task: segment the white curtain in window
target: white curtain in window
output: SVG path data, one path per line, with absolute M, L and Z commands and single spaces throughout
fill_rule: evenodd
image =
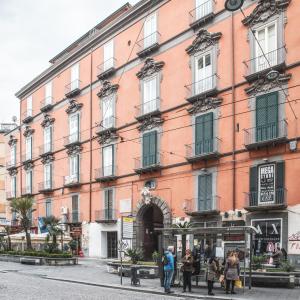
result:
M 155 77 L 148 80 L 144 81 L 143 92 L 143 109 L 142 114 L 145 114 L 153 111 L 157 109 L 158 108 L 157 105 L 157 78 Z
M 73 182 L 77 182 L 79 178 L 79 164 L 78 166 L 79 160 L 79 155 L 75 155 L 75 156 L 70 157 L 70 181 Z
M 79 88 L 79 63 L 76 64 L 71 67 L 71 91 L 76 89 Z
M 212 0 L 196 0 L 196 5 L 195 14 L 196 20 L 198 20 L 211 13 L 212 11 Z
M 31 193 L 32 191 L 32 170 L 28 171 L 26 173 L 26 193 Z
M 12 197 L 16 197 L 16 176 L 12 176 L 14 177 L 11 177 L 11 195 Z
M 49 82 L 45 85 L 45 105 L 51 104 L 52 102 L 52 83 L 51 81 Z
M 52 147 L 52 128 L 49 126 L 44 129 L 44 153 L 50 152 Z
M 196 95 L 206 91 L 212 89 L 213 85 L 212 68 L 212 64 L 211 55 L 212 54 L 209 53 L 205 54 L 195 58 L 195 79 L 194 94 Z
M 70 132 L 69 141 L 70 143 L 78 141 L 79 137 L 79 114 L 74 114 L 70 116 L 69 123 L 69 134 Z
M 30 116 L 32 116 L 32 96 L 31 96 L 27 98 L 27 117 Z
M 103 124 L 102 124 L 104 128 L 108 128 L 113 127 L 114 123 L 114 100 L 113 96 L 109 96 L 109 97 L 104 98 L 102 104 L 103 102 L 102 109 L 102 116 Z
M 51 164 L 46 164 L 44 167 L 44 188 L 47 189 L 51 188 L 52 180 L 52 176 L 51 172 L 52 166 Z
M 103 71 L 105 71 L 113 67 L 114 65 L 113 56 L 114 58 L 114 41 L 112 40 L 110 41 L 104 45 L 104 64 L 103 68 L 104 67 Z
M 113 175 L 113 147 L 111 144 L 110 146 L 104 147 L 103 150 L 103 175 L 105 176 L 109 176 Z
M 32 137 L 27 137 L 25 141 L 26 147 L 26 160 L 28 160 L 32 159 Z
M 157 41 L 157 33 L 156 35 L 157 27 L 157 19 L 156 14 L 151 14 L 153 15 L 148 16 L 145 22 L 144 27 L 144 48 L 146 48 L 156 43 Z
M 14 165 L 16 164 L 16 145 L 13 145 L 11 148 L 11 153 L 10 151 L 11 157 L 11 164 Z

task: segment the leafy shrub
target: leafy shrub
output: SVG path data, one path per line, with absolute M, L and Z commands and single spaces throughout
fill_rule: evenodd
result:
M 158 253 L 160 252 L 154 251 L 152 255 L 153 262 L 157 264 L 158 264 L 159 260 L 160 262 L 161 255 Z
M 281 269 L 285 272 L 291 272 L 295 271 L 295 266 L 291 265 L 289 261 L 284 261 L 280 263 L 280 265 Z
M 69 253 L 62 252 L 58 253 L 50 253 L 43 251 L 0 251 L 0 254 L 9 255 L 31 256 L 36 257 L 56 258 L 72 258 L 72 255 Z
M 262 264 L 265 263 L 267 258 L 265 257 L 267 256 L 262 255 L 260 256 L 253 256 L 252 260 L 252 264 L 254 269 L 260 269 L 262 268 Z
M 143 259 L 143 254 L 141 250 L 139 249 L 128 249 L 125 253 L 126 256 L 130 257 L 131 261 L 133 264 L 137 264 L 138 261 Z

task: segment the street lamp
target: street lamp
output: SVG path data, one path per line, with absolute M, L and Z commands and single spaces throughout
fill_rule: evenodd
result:
M 238 10 L 243 6 L 244 2 L 244 0 L 226 0 L 225 3 L 225 9 L 232 12 Z

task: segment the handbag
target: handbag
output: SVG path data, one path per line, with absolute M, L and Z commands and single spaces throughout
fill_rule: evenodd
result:
M 220 283 L 224 282 L 225 276 L 224 275 L 220 275 L 219 280 Z
M 240 280 L 236 280 L 234 283 L 235 287 L 240 288 L 244 287 L 243 286 L 242 281 Z

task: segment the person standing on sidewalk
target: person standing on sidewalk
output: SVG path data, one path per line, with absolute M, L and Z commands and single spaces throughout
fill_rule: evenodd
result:
M 208 263 L 207 272 L 207 279 L 208 291 L 208 295 L 214 296 L 214 293 L 212 292 L 213 288 L 214 281 L 217 275 L 218 269 L 218 263 L 214 255 L 209 259 Z
M 186 255 L 182 258 L 182 263 L 183 263 L 182 267 L 183 275 L 183 292 L 186 292 L 186 287 L 188 287 L 190 293 L 191 291 L 191 277 L 194 270 L 193 266 L 194 262 L 193 256 L 192 255 L 191 250 L 187 249 L 186 251 Z
M 172 277 L 173 277 L 174 269 L 174 258 L 172 252 L 173 249 L 170 245 L 167 250 L 167 252 L 166 250 L 163 257 L 164 273 L 164 287 L 165 293 L 172 293 L 170 289 Z
M 225 265 L 225 269 L 224 271 L 226 282 L 226 294 L 229 294 L 230 285 L 231 287 L 231 294 L 236 294 L 234 290 L 234 287 L 235 281 L 239 280 L 240 271 L 240 267 L 239 260 L 236 253 L 232 251 L 228 258 Z

